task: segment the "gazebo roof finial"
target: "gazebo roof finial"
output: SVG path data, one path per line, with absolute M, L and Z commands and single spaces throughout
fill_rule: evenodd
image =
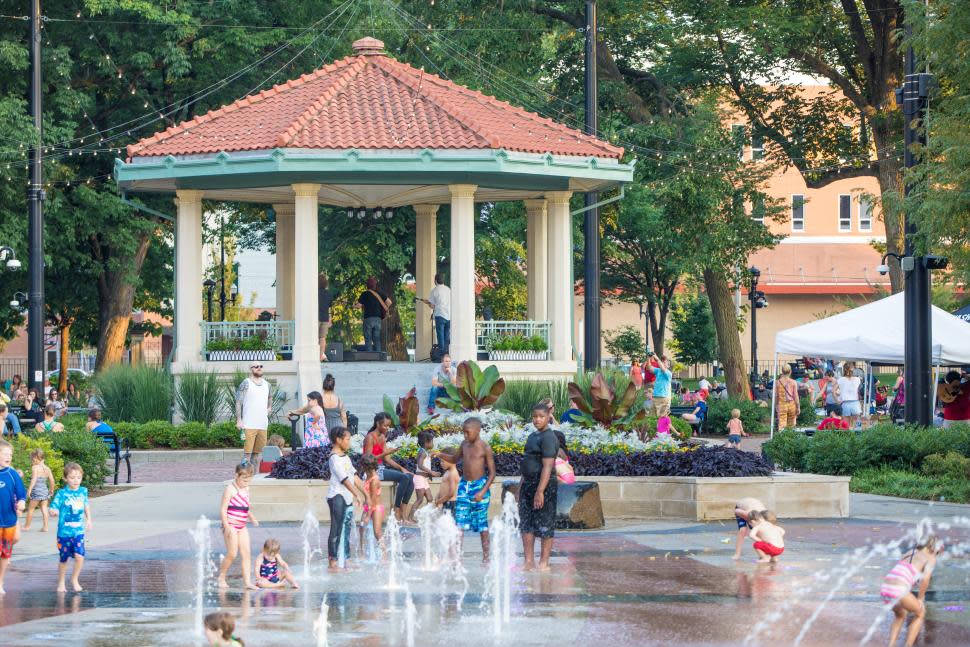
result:
M 353 42 L 352 47 L 356 55 L 364 56 L 381 55 L 386 55 L 384 48 L 384 42 L 378 39 L 369 36 L 357 40 Z

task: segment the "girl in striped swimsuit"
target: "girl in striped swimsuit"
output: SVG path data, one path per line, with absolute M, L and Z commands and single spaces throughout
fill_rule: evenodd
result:
M 222 525 L 226 547 L 226 554 L 220 566 L 218 577 L 218 588 L 228 588 L 226 577 L 229 569 L 234 561 L 237 553 L 241 553 L 241 562 L 244 588 L 249 589 L 258 589 L 251 580 L 251 553 L 250 538 L 247 527 L 247 521 L 252 520 L 254 526 L 259 526 L 258 522 L 250 510 L 250 496 L 249 487 L 254 471 L 252 464 L 241 464 L 236 467 L 234 481 L 227 486 L 222 499 L 221 508 Z
M 914 645 L 923 625 L 925 616 L 925 596 L 938 555 L 942 550 L 942 546 L 934 535 L 930 535 L 901 559 L 884 578 L 880 593 L 885 604 L 892 605 L 892 610 L 895 615 L 891 628 L 889 646 L 895 645 L 908 613 L 914 614 L 914 618 L 910 623 L 905 644 L 908 647 Z M 919 581 L 918 595 L 914 595 L 911 588 Z

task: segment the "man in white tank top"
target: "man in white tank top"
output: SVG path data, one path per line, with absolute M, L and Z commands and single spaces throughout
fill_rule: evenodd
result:
M 242 381 L 237 387 L 235 400 L 237 428 L 244 431 L 244 451 L 243 462 L 251 462 L 258 474 L 261 455 L 267 441 L 268 418 L 272 408 L 270 384 L 262 377 L 263 365 L 257 363 L 250 366 L 250 376 Z

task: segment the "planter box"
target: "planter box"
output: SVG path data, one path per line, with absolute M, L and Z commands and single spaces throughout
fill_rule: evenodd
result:
M 488 352 L 488 361 L 543 361 L 547 359 L 548 351 L 498 351 L 494 350 Z
M 207 351 L 207 361 L 273 361 L 277 358 L 274 350 L 257 350 L 253 351 L 243 350 L 220 350 L 216 351 Z

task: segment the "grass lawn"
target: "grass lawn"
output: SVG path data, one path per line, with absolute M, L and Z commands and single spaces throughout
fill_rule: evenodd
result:
M 853 475 L 850 484 L 851 491 L 905 498 L 956 503 L 970 503 L 970 480 L 943 476 L 929 476 L 921 473 L 883 468 L 868 468 L 860 471 Z

